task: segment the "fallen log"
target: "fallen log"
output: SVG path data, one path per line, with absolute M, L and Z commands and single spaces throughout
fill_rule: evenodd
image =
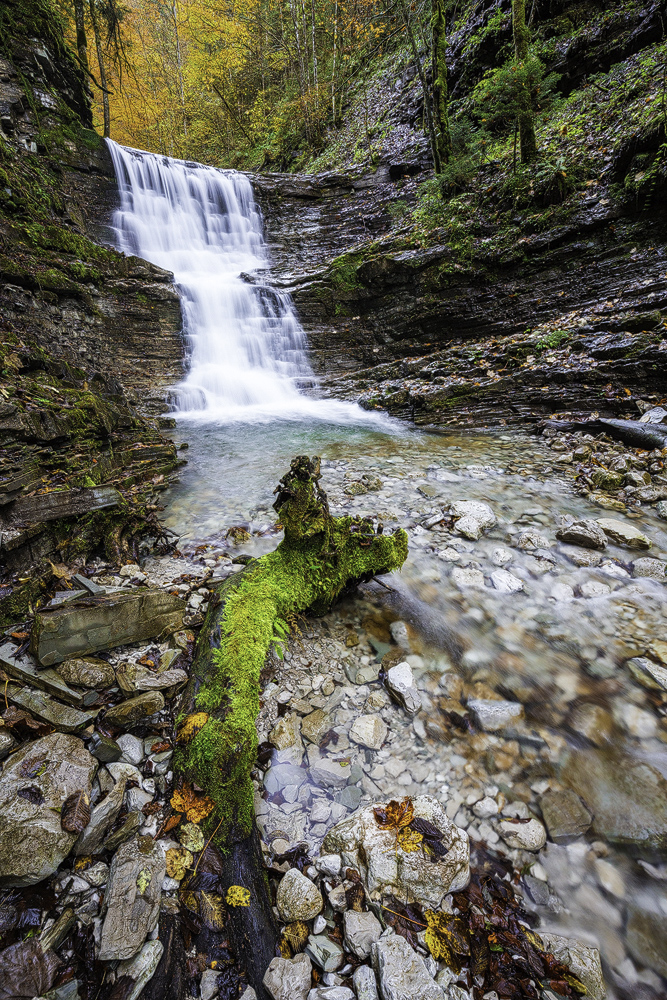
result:
M 222 583 L 212 601 L 196 647 L 191 678 L 181 703 L 175 769 L 186 781 L 204 791 L 215 805 L 203 828 L 209 844 L 197 873 L 181 887 L 195 894 L 204 875 L 207 888 L 226 898 L 231 885 L 249 890 L 249 906 L 230 907 L 227 931 L 235 952 L 259 998 L 267 996 L 261 980 L 275 952 L 277 936 L 254 816 L 254 790 L 251 778 L 257 755 L 256 717 L 259 711 L 260 673 L 271 650 L 279 650 L 297 615 L 309 610 L 323 614 L 343 592 L 372 577 L 401 567 L 407 555 L 407 535 L 401 528 L 387 536 L 369 520 L 356 517 L 333 518 L 321 487 L 319 458 L 296 457 L 275 491 L 278 495 L 274 505 L 285 537 L 275 551 L 249 563 L 242 571 Z
M 596 434 L 603 432 L 615 439 L 631 446 L 647 450 L 662 449 L 667 447 L 667 426 L 662 430 L 659 425 L 643 423 L 639 421 L 604 418 L 598 418 L 593 420 L 583 421 L 573 421 L 545 420 L 541 426 L 564 432 L 582 431 L 587 433 Z

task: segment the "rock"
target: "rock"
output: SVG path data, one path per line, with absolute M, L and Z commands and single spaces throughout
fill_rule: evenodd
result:
M 336 876 L 340 873 L 342 865 L 340 854 L 323 854 L 314 860 L 316 868 L 323 874 L 332 876 Z
M 354 992 L 349 988 L 341 986 L 334 986 L 326 987 L 326 986 L 310 990 L 308 994 L 307 1000 L 354 1000 L 355 996 Z
M 516 546 L 524 550 L 539 549 L 548 549 L 550 545 L 549 539 L 534 528 L 530 528 L 520 534 L 515 543 Z
M 540 805 L 544 821 L 551 839 L 557 843 L 566 842 L 571 839 L 582 835 L 590 828 L 592 817 L 575 792 L 570 789 L 560 791 L 556 790 L 546 792 L 540 799 Z
M 557 538 L 562 542 L 587 548 L 601 550 L 607 547 L 607 538 L 603 529 L 593 519 L 585 519 L 563 527 L 559 528 L 556 533 Z
M 574 591 L 571 586 L 561 581 L 556 581 L 551 589 L 550 595 L 556 602 L 568 602 L 574 600 Z
M 624 880 L 619 870 L 609 862 L 601 858 L 596 858 L 594 864 L 595 869 L 599 882 L 607 892 L 619 899 L 624 899 L 626 892 Z
M 594 567 L 600 565 L 603 558 L 601 552 L 569 545 L 562 545 L 562 551 L 569 561 L 578 567 Z
M 157 968 L 164 949 L 162 943 L 158 940 L 152 940 L 146 942 L 140 952 L 135 957 L 120 962 L 117 967 L 116 974 L 118 979 L 125 976 L 133 980 L 134 984 L 129 991 L 124 994 L 124 1000 L 137 1000 L 146 985 L 153 976 Z
M 590 703 L 582 703 L 573 709 L 568 720 L 568 727 L 572 732 L 583 736 L 596 746 L 602 746 L 611 739 L 613 731 L 613 719 L 609 712 L 598 705 Z
M 501 730 L 523 718 L 524 710 L 520 703 L 503 700 L 479 699 L 470 699 L 467 703 L 467 707 L 473 716 L 477 725 L 486 732 L 495 732 Z
M 499 808 L 495 799 L 490 796 L 485 796 L 473 805 L 473 812 L 478 818 L 487 819 L 498 814 Z
M 355 785 L 348 785 L 336 794 L 336 802 L 344 805 L 347 810 L 352 811 L 358 808 L 363 794 L 361 788 Z
M 200 996 L 201 1000 L 211 1000 L 218 995 L 218 982 L 222 973 L 220 971 L 210 968 L 203 970 L 200 983 Z
M 639 422 L 644 423 L 651 423 L 658 424 L 667 422 L 667 410 L 660 406 L 655 406 L 645 411 L 639 419 Z
M 117 742 L 122 751 L 122 761 L 136 766 L 140 765 L 144 757 L 144 744 L 142 740 L 129 734 L 124 734 L 119 736 Z
M 308 939 L 308 943 L 306 947 L 306 953 L 319 968 L 326 972 L 333 972 L 342 965 L 344 956 L 342 948 L 335 942 L 329 939 L 325 934 L 315 935 L 311 934 Z
M 120 827 L 114 830 L 112 834 L 106 838 L 103 845 L 103 849 L 108 851 L 113 854 L 120 845 L 125 843 L 133 837 L 139 830 L 145 820 L 144 814 L 137 812 L 129 812 Z
M 345 887 L 343 883 L 332 888 L 327 894 L 330 905 L 335 912 L 344 912 L 347 908 L 347 900 Z
M 252 987 L 248 987 L 241 996 L 240 1000 L 257 1000 L 257 995 L 255 991 Z
M 352 741 L 362 746 L 375 750 L 379 750 L 386 739 L 387 733 L 387 726 L 379 715 L 371 714 L 358 717 L 353 724 L 348 735 Z
M 279 718 L 269 735 L 269 742 L 279 750 L 287 749 L 301 742 L 299 736 L 300 724 L 298 715 L 291 715 Z
M 164 690 L 184 683 L 188 680 L 188 675 L 183 669 L 172 669 L 156 673 L 146 670 L 137 674 L 134 683 L 135 688 L 140 691 Z
M 591 476 L 592 483 L 600 489 L 612 491 L 621 488 L 624 482 L 624 475 L 620 472 L 611 471 L 606 469 L 596 469 Z
M 613 711 L 614 720 L 631 735 L 639 739 L 649 739 L 656 735 L 658 722 L 654 714 L 622 699 L 615 700 Z
M 603 840 L 660 848 L 667 848 L 667 780 L 647 762 L 634 759 L 612 747 L 607 747 L 602 751 L 596 749 L 572 750 L 565 754 L 561 766 L 561 781 L 570 787 L 581 797 L 593 816 L 592 831 Z
M 382 926 L 374 914 L 370 911 L 362 912 L 347 910 L 344 914 L 344 936 L 346 948 L 360 959 L 364 959 L 370 956 L 372 946 L 380 937 L 382 933 Z
M 467 537 L 471 537 L 475 540 L 480 537 L 482 532 L 495 526 L 497 522 L 497 517 L 486 503 L 479 501 L 456 501 L 450 505 L 449 513 L 458 519 L 455 526 L 457 531 Z M 465 530 L 469 528 L 474 530 L 472 534 L 465 534 Z M 461 522 L 465 522 L 465 529 L 461 530 Z
M 0 760 L 6 758 L 18 745 L 17 741 L 7 726 L 0 726 Z
M 98 760 L 103 763 L 111 763 L 119 760 L 122 755 L 121 749 L 116 741 L 102 734 L 95 732 L 91 738 L 88 747 L 90 753 Z
M 27 687 L 18 687 L 10 683 L 3 691 L 9 701 L 41 720 L 48 723 L 63 732 L 70 733 L 84 728 L 97 717 L 98 711 L 86 712 L 62 703 L 49 696 L 46 692 L 34 690 Z
M 299 953 L 293 959 L 273 958 L 263 978 L 263 983 L 274 1000 L 306 1000 L 311 984 L 311 963 L 307 954 Z
M 52 733 L 19 749 L 6 763 L 0 781 L 0 885 L 9 887 L 32 885 L 53 874 L 70 851 L 78 835 L 62 830 L 60 811 L 65 800 L 73 793 L 83 791 L 89 796 L 97 763 L 77 737 L 59 733 Z M 28 798 L 17 793 L 29 789 Z
M 390 893 L 400 898 L 438 906 L 446 893 L 457 891 L 467 885 L 469 878 L 469 847 L 467 834 L 453 824 L 438 801 L 430 796 L 419 796 L 413 799 L 414 814 L 434 824 L 443 834 L 443 844 L 449 853 L 436 861 L 423 856 L 423 852 L 406 852 L 396 845 L 395 831 L 381 829 L 376 822 L 372 806 L 363 807 L 351 817 L 334 826 L 327 834 L 322 846 L 322 852 L 340 854 L 343 867 L 355 868 L 361 873 L 368 896 L 375 901 Z
M 297 869 L 292 867 L 283 877 L 279 885 L 276 898 L 276 904 L 282 920 L 288 923 L 299 920 L 304 921 L 311 920 L 319 914 L 323 906 L 323 898 L 317 886 Z
M 102 690 L 111 686 L 115 683 L 115 674 L 112 666 L 104 660 L 97 658 L 72 658 L 58 664 L 57 673 L 68 683 L 92 689 Z
M 121 845 L 112 859 L 105 899 L 106 915 L 102 926 L 99 957 L 102 961 L 133 958 L 142 946 L 147 936 L 158 924 L 162 882 L 166 872 L 165 856 L 161 845 L 148 837 L 135 838 Z
M 382 1000 L 443 1000 L 442 989 L 435 982 L 428 971 L 422 957 L 415 952 L 404 937 L 394 934 L 376 942 L 372 949 L 372 961 L 378 977 Z
M 265 773 L 264 785 L 266 790 L 272 795 L 291 785 L 299 787 L 307 780 L 307 775 L 305 771 L 299 767 L 289 764 L 277 764 L 270 767 Z
M 128 699 L 108 709 L 104 720 L 112 725 L 124 728 L 137 723 L 163 709 L 165 704 L 163 695 L 158 691 L 141 694 Z
M 350 767 L 328 758 L 324 757 L 314 758 L 309 770 L 311 781 L 315 784 L 327 788 L 343 788 L 347 783 L 350 777 Z
M 598 951 L 576 939 L 540 931 L 540 936 L 544 942 L 546 949 L 550 952 L 561 962 L 569 967 L 574 975 L 582 982 L 586 989 L 586 996 L 591 1000 L 606 1000 L 606 989 Z
M 148 640 L 165 633 L 174 632 L 183 627 L 184 601 L 161 589 L 143 588 L 128 592 L 93 596 L 53 608 L 40 609 L 36 613 L 31 635 L 31 651 L 41 664 L 48 666 L 72 657 L 118 646 Z
M 74 855 L 81 856 L 98 854 L 101 849 L 108 832 L 118 816 L 122 806 L 125 790 L 126 778 L 122 777 L 114 786 L 104 799 L 92 809 L 89 823 L 79 837 L 74 846 Z
M 378 996 L 376 979 L 374 971 L 368 966 L 364 965 L 360 965 L 355 970 L 353 974 L 353 983 L 357 1000 L 378 1000 Z
M 476 589 L 485 589 L 484 575 L 481 571 L 471 567 L 461 567 L 455 566 L 452 571 L 451 577 L 454 582 L 460 588 L 470 587 Z
M 658 559 L 647 557 L 642 557 L 631 562 L 632 570 L 632 576 L 636 578 L 649 578 L 661 582 L 665 582 L 667 574 L 667 564 Z
M 72 706 L 81 707 L 83 703 L 83 694 L 69 686 L 61 675 L 56 670 L 39 668 L 34 658 L 26 653 L 20 656 L 16 655 L 17 647 L 10 643 L 6 643 L 0 647 L 0 667 L 11 677 L 30 688 L 36 688 Z
M 587 580 L 580 586 L 581 595 L 586 598 L 594 598 L 607 595 L 611 592 L 610 586 L 598 580 Z
M 393 698 L 403 706 L 410 716 L 414 716 L 421 710 L 422 704 L 421 696 L 415 685 L 411 667 L 405 660 L 393 666 L 387 671 L 386 680 L 386 685 Z
M 664 500 L 657 503 L 655 507 L 655 511 L 658 516 L 659 517 L 664 520 L 667 520 L 667 501 Z
M 640 964 L 648 966 L 663 977 L 667 977 L 667 952 L 664 945 L 667 940 L 667 915 L 654 897 L 641 894 L 629 900 L 628 909 L 627 934 L 627 947 L 632 955 Z
M 617 544 L 630 548 L 647 549 L 651 547 L 651 541 L 638 529 L 631 524 L 616 519 L 608 518 L 598 518 L 597 523 L 602 529 L 607 537 Z
M 626 661 L 626 665 L 635 679 L 646 688 L 654 690 L 662 690 L 667 691 L 667 668 L 663 667 L 647 657 L 636 657 Z
M 498 825 L 498 832 L 507 845 L 512 848 L 535 852 L 540 850 L 546 842 L 546 831 L 544 826 L 538 819 L 532 818 L 525 822 L 512 822 L 508 820 L 502 820 Z
M 317 709 L 302 719 L 301 726 L 301 734 L 303 738 L 314 744 L 319 744 L 323 737 L 329 730 L 332 726 L 332 721 L 330 715 L 321 709 Z
M 502 593 L 514 593 L 524 590 L 524 584 L 520 579 L 507 571 L 499 568 L 491 573 L 491 579 L 494 589 Z

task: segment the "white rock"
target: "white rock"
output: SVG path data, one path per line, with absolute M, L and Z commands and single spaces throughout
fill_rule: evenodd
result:
M 626 547 L 633 548 L 647 549 L 651 547 L 651 543 L 647 536 L 632 524 L 612 518 L 598 518 L 597 523 L 602 529 L 607 537 L 618 544 Z
M 252 987 L 248 987 L 241 996 L 240 1000 L 257 1000 L 257 995 L 255 991 Z
M 132 735 L 127 733 L 118 737 L 116 741 L 122 751 L 122 762 L 137 766 L 144 760 L 144 748 L 143 741 Z
M 383 1000 L 443 1000 L 442 988 L 437 985 L 429 973 L 421 956 L 416 953 L 402 936 L 394 934 L 375 943 L 372 949 L 372 958 L 378 977 Z
M 407 652 L 411 652 L 412 649 L 406 623 L 400 620 L 398 620 L 391 623 L 389 627 L 392 637 L 400 648 Z
M 539 820 L 532 818 L 527 822 L 513 823 L 506 820 L 501 821 L 498 825 L 498 830 L 505 843 L 512 848 L 537 852 L 545 845 L 547 836 L 545 827 Z
M 632 562 L 632 574 L 634 578 L 643 577 L 653 579 L 662 582 L 666 582 L 667 572 L 667 564 L 660 560 L 648 557 L 642 557 Z
M 308 939 L 308 943 L 306 947 L 306 952 L 315 964 L 325 972 L 332 972 L 339 968 L 342 964 L 344 955 L 343 950 L 339 945 L 324 934 L 318 935 L 310 935 Z
M 313 784 L 328 788 L 342 788 L 347 784 L 350 774 L 350 767 L 328 758 L 324 757 L 316 759 L 311 765 L 309 771 Z
M 351 989 L 341 986 L 323 986 L 310 990 L 307 1000 L 354 1000 L 355 994 Z
M 636 657 L 626 661 L 626 665 L 637 681 L 645 687 L 650 689 L 667 691 L 667 668 L 663 667 L 646 657 Z
M 574 591 L 571 586 L 561 581 L 556 581 L 551 589 L 550 596 L 555 600 L 559 602 L 568 602 L 574 600 Z
M 540 931 L 540 935 L 545 943 L 546 949 L 570 969 L 586 988 L 586 996 L 591 1000 L 605 1000 L 607 994 L 601 967 L 599 951 L 573 938 L 567 938 L 547 932 Z
M 218 995 L 218 981 L 222 973 L 214 969 L 205 969 L 201 976 L 200 989 L 201 1000 L 211 1000 Z
M 496 525 L 498 519 L 488 504 L 480 501 L 455 501 L 450 505 L 449 512 L 455 517 L 461 519 L 465 517 L 473 518 L 480 525 L 482 529 L 486 530 Z
M 376 979 L 374 971 L 370 967 L 365 965 L 357 966 L 353 974 L 353 983 L 357 1000 L 378 1000 L 378 996 Z
M 469 587 L 475 589 L 485 589 L 484 576 L 481 571 L 471 567 L 454 567 L 451 574 L 451 578 L 459 588 Z
M 594 580 L 589 580 L 582 584 L 580 589 L 583 597 L 589 598 L 593 598 L 607 595 L 611 592 L 611 588 L 606 584 L 600 581 Z
M 486 796 L 473 805 L 473 811 L 476 816 L 483 819 L 489 818 L 498 814 L 499 810 L 497 802 L 490 796 Z
M 387 726 L 379 715 L 373 714 L 357 717 L 350 730 L 349 736 L 352 741 L 360 745 L 370 749 L 379 750 L 386 739 L 387 733 Z
M 453 824 L 438 801 L 430 796 L 418 796 L 413 799 L 414 815 L 432 822 L 443 834 L 443 844 L 448 852 L 445 857 L 433 860 L 420 852 L 405 852 L 397 845 L 395 831 L 378 828 L 372 806 L 361 808 L 352 816 L 331 829 L 324 840 L 323 851 L 341 854 L 343 866 L 357 869 L 362 876 L 367 893 L 374 901 L 390 893 L 402 899 L 424 902 L 438 906 L 446 893 L 458 891 L 469 883 L 469 847 L 467 834 Z
M 524 710 L 520 703 L 503 700 L 479 699 L 469 699 L 467 706 L 479 727 L 488 732 L 494 732 L 516 723 L 523 718 Z
M 628 702 L 619 699 L 614 703 L 613 716 L 616 722 L 632 735 L 640 739 L 647 739 L 655 736 L 657 729 L 657 719 L 654 714 Z
M 119 571 L 119 575 L 124 578 L 135 578 L 139 575 L 142 575 L 140 567 L 136 564 L 131 564 L 129 563 L 122 566 Z
M 618 898 L 623 899 L 626 892 L 624 880 L 622 875 L 616 867 L 609 862 L 601 858 L 596 858 L 594 864 L 596 873 L 599 881 L 603 888 L 611 894 Z
M 374 914 L 370 911 L 360 912 L 349 910 L 344 913 L 344 933 L 346 948 L 360 959 L 366 959 L 371 953 L 372 945 L 381 938 L 382 926 Z
M 316 935 L 323 933 L 327 925 L 326 920 L 320 913 L 315 919 L 313 923 L 313 933 Z
M 323 874 L 332 876 L 336 876 L 340 873 L 342 862 L 339 854 L 324 854 L 316 858 L 314 863 L 316 868 Z
M 414 679 L 411 667 L 405 660 L 388 669 L 386 683 L 389 690 L 404 707 L 409 715 L 413 716 L 422 708 L 421 696 L 414 683 Z
M 274 1000 L 306 1000 L 311 984 L 311 963 L 308 955 L 301 953 L 291 959 L 273 958 L 263 978 L 263 983 Z
M 491 558 L 494 565 L 502 567 L 511 562 L 513 558 L 513 553 L 508 549 L 504 547 L 499 547 L 493 550 Z
M 289 922 L 300 920 L 304 921 L 311 920 L 319 914 L 323 906 L 323 898 L 317 886 L 297 869 L 292 867 L 283 877 L 279 885 L 276 898 L 276 904 L 282 920 Z
M 119 780 L 123 779 L 136 781 L 140 786 L 142 782 L 142 775 L 136 766 L 120 761 L 106 764 L 107 769 L 117 784 Z
M 525 588 L 522 580 L 507 571 L 499 568 L 491 573 L 491 580 L 494 588 L 501 593 L 513 593 L 521 591 Z
M 480 539 L 484 531 L 483 525 L 475 518 L 471 515 L 465 515 L 458 520 L 455 525 L 455 531 L 463 537 L 475 541 Z

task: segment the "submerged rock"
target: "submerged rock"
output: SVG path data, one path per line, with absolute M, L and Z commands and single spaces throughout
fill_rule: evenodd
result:
M 577 795 L 570 788 L 560 791 L 556 790 L 545 792 L 540 801 L 540 805 L 550 838 L 557 843 L 581 836 L 591 825 L 592 817 Z
M 376 750 L 380 749 L 387 735 L 387 726 L 379 715 L 371 714 L 362 716 L 355 720 L 350 730 L 349 737 L 356 743 L 367 748 Z
M 68 854 L 78 835 L 62 829 L 60 811 L 66 799 L 73 793 L 82 791 L 89 796 L 97 763 L 77 736 L 53 733 L 18 750 L 7 763 L 0 779 L 0 886 L 25 886 L 35 884 L 53 873 Z
M 498 830 L 502 838 L 509 847 L 536 852 L 540 850 L 546 842 L 546 831 L 542 823 L 531 817 L 527 822 L 513 822 L 509 820 L 503 820 L 499 823 Z
M 456 891 L 466 886 L 469 879 L 469 846 L 467 834 L 450 821 L 440 803 L 430 796 L 419 796 L 413 799 L 414 816 L 426 820 L 436 826 L 443 834 L 442 842 L 447 851 L 445 856 L 436 860 L 426 857 L 422 851 L 406 852 L 397 844 L 396 831 L 378 827 L 372 806 L 364 807 L 329 831 L 322 846 L 323 853 L 341 854 L 343 867 L 355 868 L 361 873 L 367 893 L 372 900 L 380 900 L 384 895 L 392 894 L 400 898 L 423 902 L 438 906 L 446 893 Z
M 549 933 L 540 933 L 547 949 L 561 962 L 570 968 L 572 972 L 582 983 L 586 989 L 586 996 L 592 1000 L 605 1000 L 607 994 L 598 950 L 576 939 Z
M 478 726 L 485 731 L 490 732 L 501 730 L 523 718 L 524 710 L 520 703 L 503 700 L 479 699 L 470 699 L 466 705 L 472 714 Z
M 667 914 L 657 905 L 655 900 L 647 896 L 639 895 L 630 901 L 628 907 L 627 940 L 628 949 L 635 959 L 651 968 L 662 976 L 667 978 L 667 951 L 665 947 L 667 940 Z
M 556 533 L 557 538 L 562 542 L 587 548 L 601 550 L 607 547 L 607 537 L 601 526 L 593 520 L 585 519 L 559 529 Z

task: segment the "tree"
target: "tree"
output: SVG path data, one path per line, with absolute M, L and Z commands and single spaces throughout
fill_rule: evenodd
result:
M 537 157 L 537 145 L 535 132 L 533 111 L 531 103 L 527 100 L 519 111 L 518 116 L 518 121 L 521 161 L 524 165 L 531 162 Z M 520 65 L 527 63 L 529 56 L 530 32 L 526 23 L 525 0 L 512 0 L 512 20 L 516 62 Z
M 96 0 L 90 0 L 90 17 L 93 28 L 102 92 L 103 114 L 103 137 L 107 139 L 110 135 L 110 118 L 109 95 L 107 87 L 107 81 L 105 63 L 103 53 L 96 7 Z
M 74 0 L 76 39 L 77 50 L 79 61 L 87 76 L 89 71 L 87 53 L 87 41 L 85 27 L 85 23 L 84 4 L 83 0 Z
M 432 87 L 433 121 L 435 133 L 435 138 L 441 170 L 443 165 L 449 161 L 451 155 L 452 147 L 448 113 L 448 99 L 446 53 L 446 28 L 444 6 L 444 0 L 432 0 L 432 15 L 431 19 L 432 37 Z

